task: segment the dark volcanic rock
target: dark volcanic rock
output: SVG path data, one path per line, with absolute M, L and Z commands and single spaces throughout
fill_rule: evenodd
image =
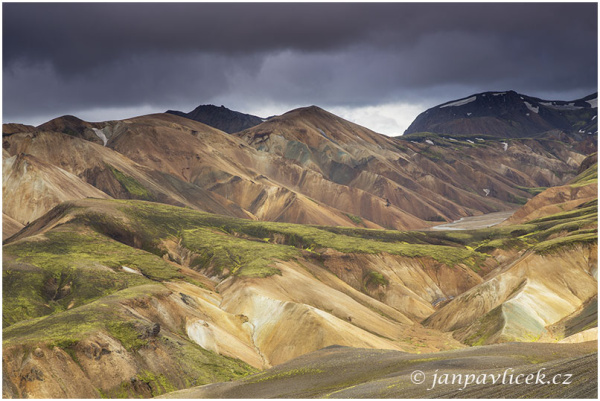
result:
M 548 101 L 508 91 L 509 92 L 488 92 L 477 94 L 458 100 L 449 102 L 432 108 L 420 114 L 405 132 L 405 135 L 420 132 L 429 132 L 459 136 L 483 135 L 508 138 L 518 138 L 534 136 L 552 130 L 564 131 L 579 140 L 585 139 L 589 135 L 595 135 L 597 131 L 597 93 L 575 101 Z
M 262 118 L 255 116 L 238 112 L 228 109 L 223 106 L 218 107 L 213 105 L 202 105 L 188 113 L 178 111 L 168 110 L 167 113 L 185 117 L 193 120 L 198 121 L 228 133 L 234 133 L 256 126 L 264 121 Z

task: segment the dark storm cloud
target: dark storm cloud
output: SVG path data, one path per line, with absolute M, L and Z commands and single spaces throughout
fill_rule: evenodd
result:
M 514 89 L 533 95 L 582 95 L 595 90 L 597 71 L 597 5 L 593 3 L 412 4 L 408 3 L 361 4 L 289 3 L 274 4 L 196 3 L 165 4 L 159 3 L 88 3 L 34 4 L 4 3 L 3 8 L 3 77 L 4 121 L 33 114 L 46 115 L 71 113 L 91 108 L 153 106 L 159 110 L 178 107 L 190 109 L 201 103 L 222 101 L 233 107 L 246 108 L 261 102 L 296 105 L 317 104 L 324 106 L 362 106 L 395 101 L 441 101 L 467 95 L 472 91 Z

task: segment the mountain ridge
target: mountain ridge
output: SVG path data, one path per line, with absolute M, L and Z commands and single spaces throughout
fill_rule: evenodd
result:
M 437 221 L 446 222 L 470 215 L 513 209 L 531 196 L 525 188 L 559 185 L 574 177 L 585 154 L 578 139 L 554 134 L 538 138 L 508 141 L 493 139 L 475 141 L 428 135 L 391 138 L 350 122 L 316 106 L 310 106 L 293 110 L 232 135 L 202 123 L 172 114 L 161 113 L 115 121 L 89 123 L 71 116 L 59 117 L 39 126 L 43 129 L 5 135 L 3 145 L 12 156 L 17 152 L 31 153 L 35 142 L 50 142 L 54 132 L 87 141 L 114 151 L 130 161 L 120 160 L 118 170 L 142 183 L 140 195 L 147 192 L 149 183 L 124 165 L 134 163 L 152 171 L 153 180 L 176 190 L 177 196 L 172 191 L 169 199 L 180 199 L 178 205 L 186 204 L 203 209 L 192 196 L 211 203 L 209 210 L 246 215 L 251 218 L 312 224 L 368 226 L 374 228 L 422 228 Z M 96 181 L 110 196 L 131 197 L 112 176 L 98 179 L 99 170 L 109 171 L 100 161 L 108 153 L 93 156 L 99 149 L 83 150 L 84 142 L 70 143 L 89 155 L 88 161 L 79 158 L 73 172 L 93 185 Z M 47 159 L 63 168 L 77 158 L 73 155 L 59 160 L 37 145 L 34 156 Z M 158 196 L 156 187 L 151 183 L 153 196 Z M 239 211 L 233 211 L 231 202 L 237 205 Z M 97 165 L 86 167 L 92 160 Z M 594 150 L 594 142 L 587 146 Z

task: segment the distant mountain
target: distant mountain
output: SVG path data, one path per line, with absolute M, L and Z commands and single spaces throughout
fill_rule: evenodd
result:
M 166 113 L 172 114 L 188 118 L 200 122 L 228 133 L 235 133 L 255 126 L 266 120 L 253 115 L 246 114 L 231 110 L 223 106 L 218 107 L 214 105 L 202 105 L 188 113 L 178 111 L 168 110 Z
M 58 117 L 36 127 L 36 131 L 55 132 L 59 132 L 71 136 L 87 140 L 98 144 L 105 145 L 106 143 L 106 138 L 100 129 L 98 131 L 98 124 L 88 122 L 71 115 L 66 115 L 64 116 Z
M 506 92 L 488 92 L 476 94 L 465 98 L 445 103 L 432 108 L 420 114 L 404 133 L 406 134 L 429 132 L 459 136 L 484 135 L 507 138 L 519 138 L 535 136 L 548 131 L 559 130 L 573 136 L 578 140 L 597 133 L 597 92 L 582 99 L 571 101 L 549 101 L 528 96 L 512 91 Z
M 25 132 L 32 132 L 36 131 L 36 127 L 29 125 L 22 124 L 16 123 L 5 123 L 2 128 L 2 132 L 3 136 L 7 135 L 11 135 L 16 133 Z

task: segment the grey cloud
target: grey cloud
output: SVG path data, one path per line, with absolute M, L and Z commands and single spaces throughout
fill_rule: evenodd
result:
M 44 4 L 4 3 L 4 59 L 6 64 L 17 58 L 49 60 L 61 70 L 72 72 L 132 53 L 136 54 L 154 51 L 172 53 L 193 51 L 219 53 L 247 53 L 285 49 L 308 51 L 324 51 L 359 42 L 366 42 L 395 48 L 417 44 L 421 36 L 434 32 L 492 33 L 521 41 L 540 39 L 539 46 L 549 39 L 552 43 L 581 34 L 594 37 L 596 32 L 595 4 L 437 4 L 385 3 L 376 4 L 280 3 L 173 3 L 48 3 Z
M 256 109 L 256 103 L 358 107 L 399 101 L 429 104 L 467 95 L 477 91 L 514 89 L 531 95 L 582 96 L 594 91 L 597 85 L 597 4 L 591 3 L 425 3 L 350 3 L 261 3 L 62 3 L 58 4 L 3 3 L 3 79 L 4 119 L 17 119 L 33 114 L 44 115 L 73 113 L 88 108 L 134 107 L 143 105 L 160 111 L 169 108 L 191 109 L 201 103 L 223 101 L 228 107 L 247 106 Z

